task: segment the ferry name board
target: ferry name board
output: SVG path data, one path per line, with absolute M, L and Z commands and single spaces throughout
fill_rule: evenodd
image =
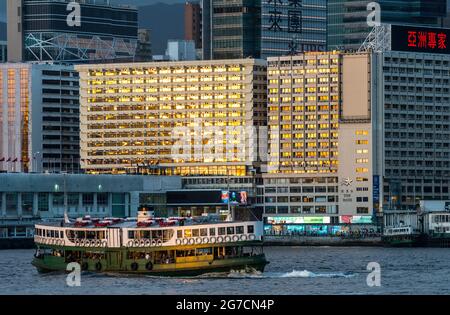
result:
M 407 26 L 392 25 L 391 30 L 391 49 L 394 51 L 418 52 L 425 53 L 450 54 L 450 29 Z

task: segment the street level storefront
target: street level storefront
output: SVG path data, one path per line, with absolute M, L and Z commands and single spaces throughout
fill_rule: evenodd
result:
M 264 227 L 265 235 L 280 236 L 328 236 L 351 237 L 367 237 L 379 234 L 379 229 L 373 222 L 373 218 L 370 216 L 339 216 L 339 224 L 331 224 L 331 218 L 327 216 L 281 216 L 271 217 L 269 216 L 264 218 Z

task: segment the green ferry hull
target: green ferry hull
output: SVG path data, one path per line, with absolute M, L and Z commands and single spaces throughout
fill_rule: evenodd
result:
M 238 257 L 226 257 L 218 258 L 211 255 L 207 255 L 193 258 L 187 258 L 183 260 L 170 263 L 150 263 L 145 259 L 127 259 L 127 255 L 134 250 L 124 248 L 113 250 L 90 249 L 90 250 L 101 252 L 105 255 L 103 259 L 78 259 L 76 262 L 80 264 L 80 268 L 85 272 L 139 275 L 164 276 L 172 277 L 181 276 L 195 276 L 212 273 L 224 273 L 232 271 L 255 271 L 264 272 L 265 267 L 268 263 L 264 254 L 251 255 Z M 69 272 L 73 270 L 67 270 L 68 262 L 65 258 L 51 255 L 44 255 L 40 257 L 34 257 L 32 264 L 40 273 L 59 272 Z M 79 248 L 63 248 L 66 250 L 87 250 Z M 62 249 L 54 246 L 46 246 L 43 248 L 54 249 Z M 141 251 L 139 248 L 133 251 Z M 260 246 L 262 244 L 253 244 Z M 196 247 L 205 247 L 205 245 Z

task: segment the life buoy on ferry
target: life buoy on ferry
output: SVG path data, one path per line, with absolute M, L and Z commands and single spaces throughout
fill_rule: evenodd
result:
M 249 240 L 255 240 L 256 238 L 255 234 L 250 234 L 249 236 Z
M 145 246 L 148 247 L 152 246 L 151 245 L 151 241 L 150 240 L 146 240 L 145 242 Z
M 137 247 L 139 247 L 139 240 L 135 240 L 134 242 L 134 246 Z
M 238 235 L 234 235 L 233 237 L 233 241 L 236 242 L 240 241 L 239 240 L 239 236 Z
M 183 240 L 183 244 L 186 245 L 188 245 L 189 241 L 187 238 L 184 238 Z
M 96 242 L 96 246 L 99 247 L 103 246 L 102 245 L 102 241 L 101 240 L 97 240 Z
M 217 242 L 220 243 L 224 242 L 223 241 L 223 237 L 222 236 L 218 236 L 217 238 Z
M 176 239 L 176 243 L 177 245 L 181 245 L 182 243 L 182 239 Z
M 225 235 L 225 242 L 231 242 L 231 237 L 227 235 L 226 237 Z
M 199 237 L 198 236 L 195 240 L 196 244 L 201 244 L 202 243 L 202 239 Z
M 153 263 L 152 262 L 148 262 L 145 267 L 146 269 L 150 271 L 151 270 L 153 269 Z
M 79 242 L 79 246 L 82 247 L 85 245 L 84 242 L 85 244 L 84 240 L 80 240 Z
M 102 244 L 102 246 L 106 248 L 107 246 L 107 241 L 103 241 Z
M 102 270 L 102 266 L 101 262 L 97 262 L 95 265 L 95 269 L 98 271 L 101 271 Z
M 157 245 L 156 240 L 152 240 L 151 242 L 151 246 L 155 247 Z
M 212 243 L 216 243 L 217 240 L 216 237 L 212 236 L 211 238 L 210 236 L 210 242 Z
M 159 238 L 156 243 L 157 243 L 157 246 L 162 246 L 163 244 L 161 240 Z
M 207 237 L 203 237 L 202 242 L 205 244 L 209 243 L 209 238 Z
M 129 248 L 130 247 L 133 247 L 134 242 L 132 241 L 134 240 L 129 240 L 127 244 Z
M 140 245 L 142 247 L 146 246 L 145 245 L 145 240 L 140 240 L 139 246 Z
M 247 235 L 244 234 L 240 236 L 241 241 L 246 241 L 247 239 Z
M 195 243 L 195 239 L 191 238 L 190 240 L 189 238 L 189 243 L 190 245 L 194 245 Z
M 139 267 L 138 263 L 137 262 L 133 262 L 131 265 L 131 269 L 134 271 L 137 271 Z

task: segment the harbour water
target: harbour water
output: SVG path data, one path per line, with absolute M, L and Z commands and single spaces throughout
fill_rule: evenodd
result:
M 241 295 L 254 294 L 258 295 L 269 294 L 316 294 L 450 294 L 450 249 L 424 248 L 329 247 L 268 247 L 265 251 L 270 263 L 263 274 L 234 272 L 229 274 L 216 274 L 190 278 L 175 278 L 141 277 L 115 275 L 82 274 L 80 287 L 67 287 L 65 274 L 39 274 L 30 263 L 34 250 L 8 250 L 0 251 L 0 294 L 153 294 L 188 294 L 201 295 L 210 294 Z M 381 268 L 381 286 L 369 287 L 366 280 L 369 274 L 366 266 L 371 262 L 377 262 Z

